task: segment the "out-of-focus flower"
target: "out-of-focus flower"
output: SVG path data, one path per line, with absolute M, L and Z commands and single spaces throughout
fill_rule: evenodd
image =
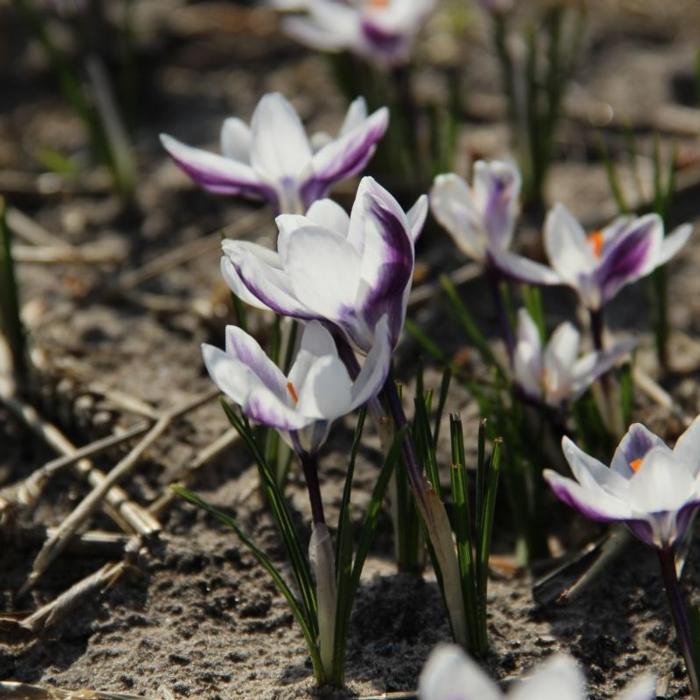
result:
M 557 204 L 548 215 L 545 225 L 545 244 L 550 263 L 560 277 L 562 282 L 576 291 L 582 304 L 591 311 L 597 311 L 615 296 L 622 287 L 647 275 L 670 260 L 686 243 L 693 228 L 687 223 L 665 237 L 662 219 L 657 214 L 649 214 L 640 218 L 620 217 L 601 230 L 587 235 L 579 223 L 563 205 Z
M 376 396 L 383 385 L 389 370 L 391 351 L 387 317 L 382 317 L 377 324 L 374 343 L 357 377 L 353 382 L 340 358 L 331 334 L 317 321 L 306 324 L 297 356 L 287 376 L 270 360 L 257 342 L 248 334 L 233 325 L 226 328 L 226 351 L 207 344 L 202 345 L 204 361 L 210 376 L 222 392 L 239 405 L 246 416 L 260 424 L 279 429 L 295 450 L 314 455 L 324 443 L 334 420 L 349 413 Z
M 435 6 L 435 0 L 327 0 L 308 0 L 306 16 L 288 18 L 284 24 L 286 31 L 301 43 L 321 51 L 334 51 L 348 50 L 382 67 L 390 67 L 406 63 L 409 59 L 413 43 L 427 16 Z
M 336 139 L 325 137 L 321 146 L 314 151 L 297 113 L 289 102 L 279 93 L 269 93 L 262 98 L 255 109 L 250 126 L 234 116 L 225 120 L 221 132 L 221 155 L 188 146 L 167 135 L 160 135 L 163 145 L 174 160 L 200 186 L 214 193 L 268 200 L 277 213 L 302 213 L 315 201 L 325 196 L 333 184 L 361 172 L 373 154 L 378 141 L 386 131 L 389 115 L 385 107 L 368 116 L 365 100 L 359 97 L 350 106 L 344 123 Z
M 700 419 L 696 419 L 683 434 L 672 450 L 657 436 L 640 424 L 633 424 L 620 443 L 614 455 L 610 468 L 583 452 L 568 437 L 563 439 L 562 448 L 576 480 L 564 477 L 550 470 L 545 470 L 544 476 L 558 497 L 590 519 L 602 522 L 623 522 L 641 540 L 662 550 L 672 548 L 683 536 L 700 501 Z
M 581 335 L 571 323 L 565 322 L 557 327 L 546 346 L 543 347 L 539 331 L 534 321 L 526 309 L 520 309 L 518 316 L 517 341 L 514 357 L 515 381 L 526 395 L 554 407 L 560 407 L 579 398 L 596 379 L 610 369 L 616 362 L 633 348 L 634 342 L 622 342 L 606 351 L 588 353 L 579 358 Z
M 491 267 L 512 278 L 534 284 L 560 284 L 559 276 L 549 268 L 509 251 L 519 210 L 519 198 L 521 183 L 520 173 L 514 165 L 499 161 L 477 161 L 474 166 L 474 179 L 471 187 L 457 174 L 440 175 L 436 178 L 430 197 L 432 213 L 452 237 L 462 252 L 485 267 Z
M 406 214 L 391 194 L 369 176 L 361 180 L 350 216 L 332 200 L 321 200 L 312 205 L 306 216 L 282 215 L 276 219 L 279 231 L 277 252 L 247 242 L 226 240 L 223 244 L 222 272 L 229 286 L 245 302 L 263 308 L 269 308 L 282 315 L 308 320 L 315 319 L 339 329 L 355 348 L 366 354 L 374 344 L 377 324 L 384 315 L 388 317 L 391 346 L 397 343 L 403 326 L 414 266 L 414 244 L 422 229 L 427 213 L 427 197 L 422 196 Z
M 521 681 L 508 693 L 504 694 L 500 689 L 462 649 L 454 645 L 440 645 L 431 654 L 420 676 L 419 689 L 419 700 L 511 700 L 583 700 L 587 697 L 585 678 L 574 658 L 562 654 L 552 656 L 535 670 L 528 678 Z M 617 700 L 652 700 L 655 696 L 655 680 L 646 674 L 634 682 L 619 696 Z

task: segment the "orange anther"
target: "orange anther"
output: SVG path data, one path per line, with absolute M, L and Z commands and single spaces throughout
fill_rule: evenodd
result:
M 299 399 L 296 389 L 293 383 L 292 382 L 288 382 L 286 386 L 287 390 L 293 401 L 296 405 L 298 403 Z
M 636 473 L 639 469 L 640 468 L 642 463 L 642 460 L 643 459 L 639 458 L 634 460 L 629 463 L 630 468 Z
M 588 241 L 592 247 L 594 255 L 597 257 L 601 256 L 603 250 L 604 242 L 603 234 L 601 230 L 597 230 L 588 235 Z
M 391 0 L 368 0 L 368 5 L 372 8 L 378 9 L 382 9 L 387 8 L 390 4 Z

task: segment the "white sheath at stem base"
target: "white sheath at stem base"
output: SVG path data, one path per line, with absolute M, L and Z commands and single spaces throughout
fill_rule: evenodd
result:
M 337 595 L 335 572 L 335 557 L 330 534 L 325 524 L 315 523 L 312 527 L 312 532 L 309 547 L 309 557 L 316 581 L 317 600 L 318 604 L 319 647 L 322 666 L 326 677 L 332 677 Z

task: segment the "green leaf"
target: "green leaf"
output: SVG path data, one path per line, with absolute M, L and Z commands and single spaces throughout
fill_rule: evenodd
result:
M 222 405 L 229 420 L 236 429 L 251 452 L 258 467 L 262 488 L 281 536 L 292 567 L 309 623 L 316 626 L 317 608 L 315 586 L 304 548 L 294 526 L 284 497 L 273 472 L 262 454 L 247 420 L 241 419 L 227 402 L 222 400 Z
M 26 331 L 21 318 L 18 281 L 17 283 L 14 259 L 12 254 L 11 235 L 6 220 L 6 208 L 4 199 L 0 196 L 0 330 L 5 337 L 12 357 L 13 371 L 20 382 L 27 378 L 27 362 Z

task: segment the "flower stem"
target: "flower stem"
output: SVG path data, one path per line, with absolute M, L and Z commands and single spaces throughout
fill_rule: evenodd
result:
M 325 520 L 318 476 L 318 460 L 317 455 L 301 451 L 299 455 L 301 461 L 307 487 L 312 514 L 312 520 L 314 524 L 325 524 Z
M 681 647 L 693 695 L 696 700 L 700 697 L 700 684 L 698 678 L 696 663 L 696 651 L 694 647 L 690 624 L 685 604 L 676 573 L 675 556 L 673 548 L 669 547 L 657 551 L 661 567 L 664 583 L 670 606 L 678 641 Z
M 501 328 L 501 332 L 505 343 L 509 359 L 512 365 L 515 348 L 515 341 L 505 305 L 500 288 L 500 284 L 504 277 L 500 273 L 494 266 L 488 266 L 487 275 L 491 289 L 494 304 L 498 317 Z
M 594 310 L 590 310 L 590 324 L 593 342 L 595 350 L 601 352 L 604 348 L 604 330 L 605 324 L 603 307 Z

